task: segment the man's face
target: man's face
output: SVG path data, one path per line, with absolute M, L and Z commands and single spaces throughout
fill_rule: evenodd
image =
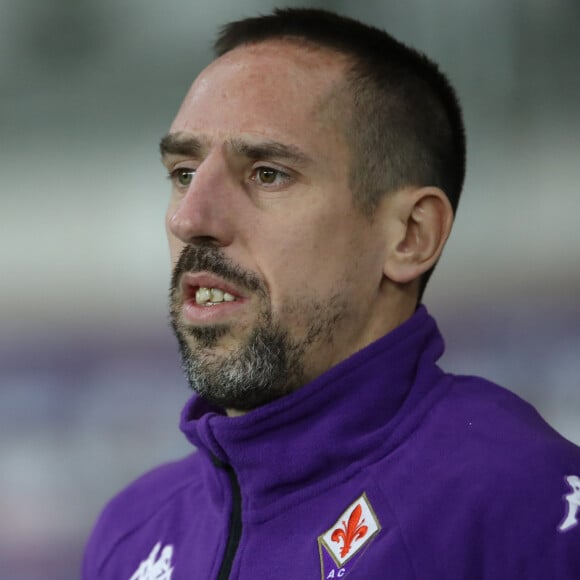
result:
M 171 318 L 191 385 L 207 399 L 228 409 L 247 410 L 270 401 L 300 387 L 386 332 L 381 297 L 382 266 L 385 253 L 382 224 L 365 217 L 355 208 L 349 185 L 350 155 L 329 98 L 341 78 L 344 64 L 341 58 L 328 51 L 308 49 L 293 43 L 277 41 L 238 48 L 215 61 L 197 78 L 184 101 L 163 143 L 164 161 L 172 177 L 172 191 L 166 223 L 174 269 L 171 294 Z

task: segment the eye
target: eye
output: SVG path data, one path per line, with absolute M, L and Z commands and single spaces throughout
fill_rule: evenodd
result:
M 195 174 L 195 170 L 188 168 L 178 168 L 170 172 L 170 178 L 177 186 L 182 187 L 188 187 L 191 183 Z
M 253 173 L 251 178 L 259 185 L 272 186 L 283 185 L 291 178 L 288 174 L 280 170 L 266 166 L 261 166 L 254 169 Z
M 256 170 L 256 178 L 261 182 L 267 184 L 271 184 L 275 183 L 278 176 L 279 172 L 271 168 L 265 167 L 261 167 Z

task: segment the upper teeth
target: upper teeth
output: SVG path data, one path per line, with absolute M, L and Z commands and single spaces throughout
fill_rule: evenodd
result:
M 226 301 L 234 301 L 235 297 L 229 293 L 219 289 L 215 288 L 200 287 L 196 292 L 195 299 L 197 304 L 209 304 L 218 303 Z

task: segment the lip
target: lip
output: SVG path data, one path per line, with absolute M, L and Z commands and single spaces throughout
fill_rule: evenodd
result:
M 182 277 L 180 285 L 182 304 L 181 312 L 184 322 L 191 324 L 204 324 L 224 322 L 242 307 L 247 300 L 246 296 L 234 285 L 213 274 L 205 272 L 198 273 L 185 273 Z M 234 296 L 235 300 L 231 302 L 224 302 L 210 306 L 196 304 L 195 296 L 198 287 L 217 288 Z

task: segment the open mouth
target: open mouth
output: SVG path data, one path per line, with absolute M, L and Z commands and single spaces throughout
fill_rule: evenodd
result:
M 195 274 L 186 272 L 181 279 L 181 290 L 183 302 L 183 313 L 186 318 L 193 322 L 209 321 L 214 319 L 214 313 L 217 317 L 218 312 L 225 314 L 240 306 L 246 299 L 238 289 L 214 274 L 204 273 Z

